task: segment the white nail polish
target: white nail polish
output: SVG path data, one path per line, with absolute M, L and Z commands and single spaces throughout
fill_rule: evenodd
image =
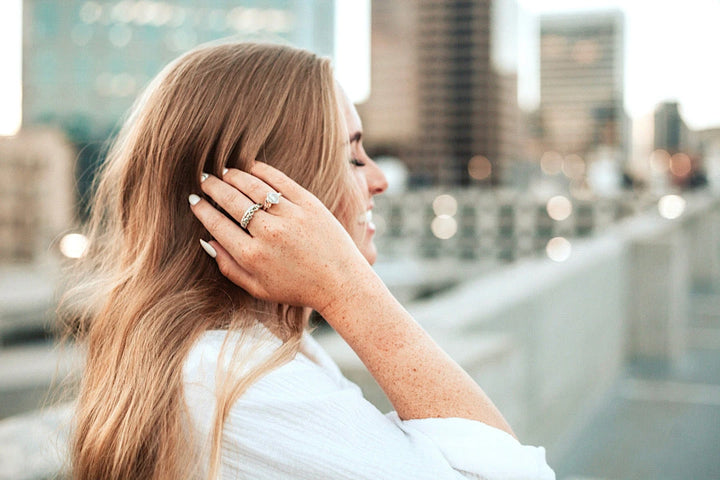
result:
M 210 175 L 202 171 L 200 178 L 201 183 L 205 181 L 209 176 Z
M 217 253 L 215 249 L 207 242 L 201 239 L 200 238 L 200 243 L 202 247 L 209 256 L 213 258 L 216 258 Z
M 197 204 L 200 200 L 200 198 L 199 196 L 195 194 L 191 194 L 188 199 L 190 204 L 193 206 Z
M 223 175 L 225 175 L 228 171 L 227 167 L 226 169 L 225 167 L 223 170 Z

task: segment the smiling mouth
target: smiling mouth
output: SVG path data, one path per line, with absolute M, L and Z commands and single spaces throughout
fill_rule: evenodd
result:
M 367 210 L 366 212 L 358 216 L 358 224 L 372 224 L 372 220 L 373 216 L 372 214 L 372 210 Z

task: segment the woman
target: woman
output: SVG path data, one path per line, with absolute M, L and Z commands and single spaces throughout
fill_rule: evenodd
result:
M 111 151 L 99 182 L 92 217 L 91 245 L 80 284 L 66 296 L 65 310 L 80 314 L 79 336 L 87 342 L 87 364 L 79 396 L 73 435 L 72 466 L 74 479 L 276 478 L 331 479 L 394 478 L 553 478 L 542 449 L 520 446 L 500 413 L 477 385 L 422 330 L 395 300 L 369 266 L 376 258 L 371 220 L 372 196 L 386 190 L 386 178 L 363 150 L 361 124 L 353 107 L 335 83 L 328 61 L 289 47 L 253 44 L 231 44 L 198 49 L 180 58 L 162 72 L 138 102 Z M 397 411 L 385 417 L 367 402 L 305 331 L 311 309 L 317 310 L 356 351 L 392 402 Z

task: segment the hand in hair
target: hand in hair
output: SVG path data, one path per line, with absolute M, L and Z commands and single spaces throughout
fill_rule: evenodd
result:
M 257 298 L 280 303 L 309 307 L 319 311 L 325 310 L 344 296 L 346 289 L 341 286 L 352 280 L 346 276 L 350 272 L 370 268 L 350 236 L 336 218 L 316 197 L 278 170 L 264 163 L 256 162 L 250 173 L 234 169 L 227 170 L 222 179 L 209 175 L 201 184 L 203 192 L 234 218 L 234 222 L 204 199 L 191 206 L 194 213 L 216 240 L 209 242 L 216 255 L 216 260 L 221 271 L 227 278 Z M 280 202 L 266 210 L 257 210 L 245 230 L 237 225 L 249 207 L 256 203 L 263 203 L 267 193 L 273 191 L 282 192 Z
M 222 179 L 210 176 L 202 184 L 202 189 L 236 220 L 241 219 L 250 206 L 264 201 L 267 192 L 274 190 L 283 193 L 281 201 L 266 211 L 258 210 L 245 231 L 206 201 L 191 197 L 192 210 L 216 240 L 210 243 L 222 273 L 254 296 L 277 302 L 311 307 L 317 310 L 358 355 L 385 393 L 402 419 L 458 417 L 481 421 L 514 435 L 503 416 L 472 378 L 445 353 L 396 300 L 373 271 L 343 227 L 318 199 L 276 169 L 257 162 L 249 174 L 238 170 L 229 170 Z

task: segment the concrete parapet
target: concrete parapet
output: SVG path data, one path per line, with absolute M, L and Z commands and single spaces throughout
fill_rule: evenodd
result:
M 623 325 L 626 289 L 624 271 L 626 251 L 622 243 L 612 238 L 600 238 L 587 242 L 577 242 L 571 259 L 561 264 L 542 258 L 527 259 L 468 282 L 439 298 L 413 305 L 410 310 L 418 321 L 430 331 L 444 330 L 448 334 L 477 339 L 490 335 L 505 334 L 518 349 L 516 369 L 508 378 L 523 379 L 517 393 L 504 401 L 499 396 L 495 401 L 524 441 L 547 444 L 549 439 L 558 438 L 572 420 L 589 408 L 605 393 L 618 374 L 623 360 Z M 481 386 L 485 386 L 483 377 L 475 377 Z
M 23 333 L 42 332 L 50 329 L 54 315 L 55 302 L 54 297 L 54 292 L 59 274 L 59 267 L 51 261 L 27 266 L 13 265 L 0 266 L 0 342 L 6 337 Z
M 0 421 L 0 480 L 36 480 L 63 479 L 62 473 L 65 469 L 67 464 L 67 442 L 72 409 L 72 404 L 64 404 L 55 407 L 22 415 Z
M 83 361 L 81 352 L 72 346 L 60 347 L 41 345 L 17 346 L 0 350 L 0 392 L 2 392 L 2 401 L 0 405 L 0 419 L 41 407 L 44 403 L 56 401 L 58 396 L 68 389 L 74 386 L 79 379 L 79 375 Z
M 720 208 L 711 204 L 697 212 L 691 212 L 685 217 L 683 229 L 686 233 L 686 249 L 689 255 L 689 272 L 694 288 L 701 291 L 716 288 L 720 280 Z M 712 199 L 713 203 L 717 204 L 720 200 Z
M 632 288 L 628 305 L 628 353 L 630 357 L 657 358 L 672 362 L 681 357 L 685 350 L 688 313 L 687 301 L 690 288 L 689 282 L 687 253 L 684 231 L 674 230 L 660 236 L 635 240 L 631 243 L 628 270 L 629 281 Z

